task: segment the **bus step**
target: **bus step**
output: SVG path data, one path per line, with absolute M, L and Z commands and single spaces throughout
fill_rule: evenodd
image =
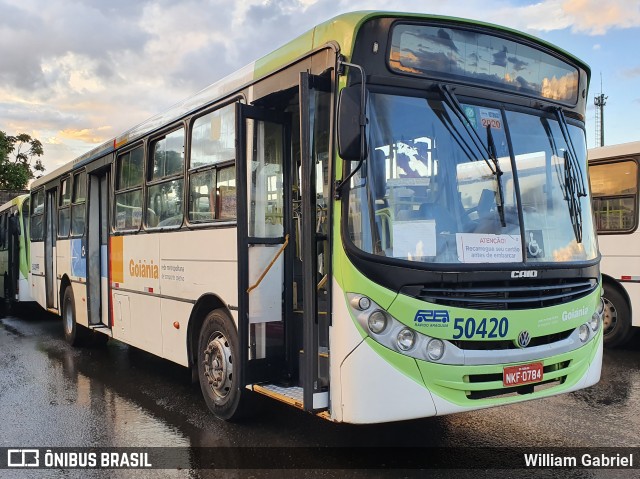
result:
M 253 391 L 280 401 L 300 409 L 303 409 L 303 388 L 298 386 L 292 387 L 284 387 L 271 384 L 252 385 Z
M 112 329 L 108 326 L 103 324 L 99 324 L 97 325 L 90 325 L 89 327 L 94 330 L 101 329 L 111 330 Z

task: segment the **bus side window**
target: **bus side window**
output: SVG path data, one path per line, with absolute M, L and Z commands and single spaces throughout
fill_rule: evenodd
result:
M 236 218 L 235 163 L 235 104 L 230 104 L 196 119 L 191 129 L 191 150 L 189 170 L 189 193 L 188 220 L 193 223 L 203 223 L 218 220 L 232 220 Z
M 142 195 L 143 173 L 143 148 L 139 146 L 117 157 L 116 166 L 115 197 L 115 209 L 114 228 L 119 231 L 135 231 L 139 230 L 142 222 Z M 155 213 L 151 211 L 147 211 L 147 217 L 156 222 Z
M 71 195 L 70 178 L 68 177 L 61 181 L 61 188 L 60 203 L 58 209 L 58 236 L 61 238 L 65 238 L 69 235 L 71 222 L 70 208 L 71 202 Z
M 44 232 L 43 227 L 44 205 L 44 191 L 42 188 L 37 191 L 32 193 L 31 198 L 31 218 L 30 223 L 31 241 L 42 241 Z
M 71 211 L 71 232 L 72 236 L 83 236 L 85 229 L 85 217 L 86 209 L 85 205 L 86 197 L 86 173 L 83 171 L 73 175 L 73 191 Z
M 589 166 L 590 179 L 593 196 L 594 212 L 596 220 L 596 227 L 599 233 L 619 231 L 633 231 L 637 226 L 637 200 L 638 188 L 637 179 L 638 165 L 634 159 L 626 159 L 621 161 L 593 165 Z
M 150 148 L 149 155 L 147 190 L 147 208 L 146 227 L 176 228 L 181 226 L 183 221 L 183 197 L 184 145 L 184 128 L 179 128 L 153 141 Z

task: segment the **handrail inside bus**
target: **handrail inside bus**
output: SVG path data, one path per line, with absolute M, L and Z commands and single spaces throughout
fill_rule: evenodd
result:
M 249 293 L 256 288 L 257 288 L 271 268 L 283 252 L 287 246 L 289 242 L 289 233 L 285 237 L 285 241 L 272 260 L 262 273 L 254 285 L 250 286 L 247 290 L 247 293 Z

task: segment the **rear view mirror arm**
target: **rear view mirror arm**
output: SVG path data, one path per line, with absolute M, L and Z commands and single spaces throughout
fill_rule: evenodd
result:
M 366 127 L 367 123 L 366 106 L 366 79 L 365 72 L 362 66 L 339 59 L 338 62 L 338 72 L 344 72 L 344 67 L 346 66 L 357 69 L 359 71 L 361 79 L 361 95 L 359 120 L 360 134 L 360 157 L 357 166 L 343 179 L 336 182 L 335 193 L 335 199 L 338 200 L 341 198 L 342 189 L 349 181 L 361 168 L 366 156 Z

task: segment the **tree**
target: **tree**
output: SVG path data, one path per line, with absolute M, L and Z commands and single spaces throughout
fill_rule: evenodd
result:
M 17 136 L 9 136 L 4 131 L 0 131 L 0 189 L 15 190 L 21 190 L 26 189 L 29 181 L 37 176 L 34 174 L 44 172 L 45 168 L 40 159 L 44 152 L 42 143 L 38 140 L 25 133 L 18 134 Z M 31 163 L 35 160 L 34 164 Z

